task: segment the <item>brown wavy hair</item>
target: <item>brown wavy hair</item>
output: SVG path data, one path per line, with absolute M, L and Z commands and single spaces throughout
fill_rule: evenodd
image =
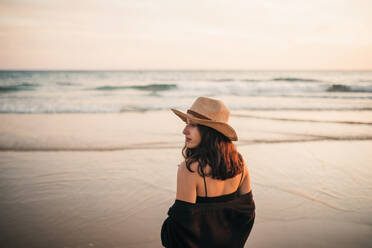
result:
M 190 172 L 194 172 L 190 167 L 193 162 L 198 162 L 198 172 L 200 176 L 205 175 L 204 170 L 208 164 L 211 168 L 211 171 L 205 176 L 209 176 L 215 179 L 225 180 L 233 177 L 242 172 L 245 163 L 243 158 L 234 145 L 228 138 L 219 132 L 209 127 L 202 125 L 196 124 L 201 136 L 201 142 L 196 148 L 187 148 L 185 144 L 182 150 L 182 154 L 185 159 L 187 168 Z

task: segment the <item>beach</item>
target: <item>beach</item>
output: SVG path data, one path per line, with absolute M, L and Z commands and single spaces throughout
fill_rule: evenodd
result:
M 0 174 L 1 242 L 3 247 L 161 247 L 160 229 L 169 208 L 175 199 L 177 165 L 182 161 L 181 150 L 185 140 L 182 134 L 183 124 L 170 110 L 115 113 L 0 114 Z M 238 150 L 244 157 L 251 174 L 252 187 L 256 208 L 256 221 L 245 247 L 372 247 L 372 156 L 372 111 L 255 111 L 237 110 L 231 112 L 230 122 L 239 135 Z
M 209 247 L 240 242 L 223 242 L 224 237 L 237 237 L 247 211 L 242 211 L 244 199 L 255 200 L 255 220 L 243 248 L 372 248 L 372 1 L 365 0 L 329 1 L 114 1 L 80 1 L 0 0 L 0 248 L 162 248 L 161 229 L 178 194 L 178 199 L 190 199 L 190 190 L 184 190 L 183 185 L 196 185 L 196 193 L 217 198 L 203 200 L 224 201 L 240 196 L 233 210 L 222 202 L 224 219 L 219 218 L 219 212 L 208 212 L 201 225 L 193 223 L 191 229 L 199 232 L 203 242 L 209 237 Z M 180 165 L 186 161 L 181 150 L 201 145 L 201 156 L 209 152 L 208 162 L 217 178 L 227 178 L 241 170 L 225 159 L 226 169 L 220 164 L 221 156 L 203 145 L 213 143 L 203 127 L 187 126 L 184 134 L 185 124 L 173 110 L 188 113 L 214 128 L 228 139 L 233 139 L 239 155 L 229 145 L 213 144 L 240 163 L 242 157 L 249 172 L 252 193 L 233 185 L 235 178 L 222 182 L 206 179 L 190 183 L 188 174 L 176 176 Z M 182 225 L 182 235 L 172 229 L 172 218 L 163 228 L 182 243 L 180 236 L 195 240 Z M 177 215 L 189 206 L 208 211 L 212 209 L 196 197 L 197 205 L 180 202 L 180 211 L 171 211 Z M 246 187 L 246 180 L 239 176 L 241 184 Z M 199 96 L 214 100 L 198 101 Z M 247 192 L 244 198 L 238 192 Z

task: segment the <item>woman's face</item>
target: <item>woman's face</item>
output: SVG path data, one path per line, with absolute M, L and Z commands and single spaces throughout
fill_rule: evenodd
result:
M 184 129 L 183 132 L 183 133 L 185 136 L 185 144 L 187 148 L 193 148 L 197 147 L 200 143 L 201 141 L 201 137 L 197 124 L 193 124 L 188 120 L 187 119 L 187 124 Z

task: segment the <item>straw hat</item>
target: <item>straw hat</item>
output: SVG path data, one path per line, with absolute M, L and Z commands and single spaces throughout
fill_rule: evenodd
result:
M 187 110 L 187 113 L 184 113 L 175 109 L 170 109 L 186 123 L 188 118 L 191 123 L 204 125 L 214 129 L 221 133 L 233 141 L 239 140 L 235 131 L 228 123 L 230 112 L 226 105 L 222 101 L 209 98 L 205 97 L 200 97 L 195 100 L 190 109 Z

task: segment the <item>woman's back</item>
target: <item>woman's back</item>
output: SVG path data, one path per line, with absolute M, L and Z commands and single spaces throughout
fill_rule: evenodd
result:
M 231 194 L 237 191 L 241 195 L 247 193 L 251 190 L 249 177 L 248 170 L 244 169 L 244 171 L 238 174 L 231 178 L 224 180 L 215 179 L 211 177 L 207 176 L 203 177 L 196 173 L 195 174 L 197 178 L 196 187 L 196 192 L 197 197 L 216 197 Z M 211 167 L 207 165 L 204 171 L 204 175 L 210 175 Z M 191 168 L 196 172 L 198 164 L 194 163 Z
M 242 195 L 247 193 L 251 191 L 250 180 L 249 173 L 247 168 L 243 167 L 243 172 L 235 175 L 234 177 L 223 180 L 219 179 L 215 179 L 209 176 L 211 167 L 206 166 L 203 172 L 204 177 L 197 173 L 199 164 L 195 162 L 190 165 L 191 172 L 186 166 L 185 160 L 179 166 L 177 176 L 177 190 L 176 199 L 192 203 L 202 202 L 199 200 L 202 198 L 214 198 L 222 196 L 229 195 L 235 193 L 238 195 Z
M 255 206 L 249 184 L 249 175 L 246 169 L 241 173 L 231 178 L 224 180 L 219 180 L 208 177 L 203 178 L 197 173 L 188 172 L 184 163 L 179 166 L 182 172 L 178 174 L 178 185 L 181 181 L 181 186 L 190 189 L 192 186 L 194 192 L 193 197 L 186 197 L 187 201 L 177 199 L 168 212 L 168 217 L 162 225 L 161 236 L 163 246 L 168 247 L 181 247 L 196 248 L 203 247 L 226 248 L 239 248 L 243 247 L 249 235 L 254 223 L 255 215 Z M 183 198 L 182 194 L 178 195 L 179 191 L 177 191 L 177 195 Z M 183 182 L 189 182 L 182 186 Z M 247 193 L 240 193 L 247 191 Z

